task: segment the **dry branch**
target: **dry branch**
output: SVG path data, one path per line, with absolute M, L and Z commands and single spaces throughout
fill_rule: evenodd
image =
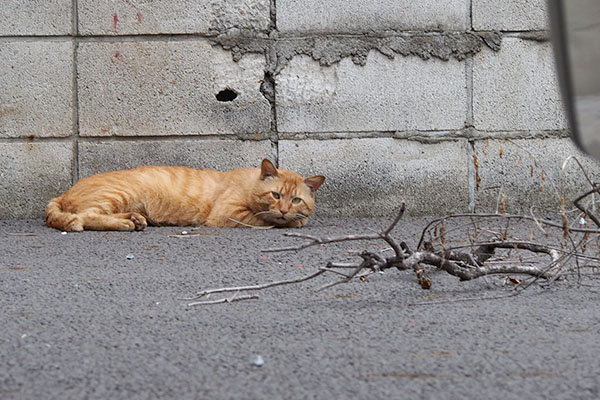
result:
M 214 304 L 256 298 L 255 296 L 236 296 L 241 292 L 257 291 L 276 286 L 301 283 L 325 274 L 335 275 L 337 279 L 316 289 L 320 291 L 364 277 L 369 274 L 394 268 L 400 271 L 413 270 L 421 287 L 428 290 L 432 283 L 427 274 L 428 267 L 441 270 L 464 281 L 471 280 L 490 275 L 526 275 L 534 278 L 530 284 L 538 279 L 553 280 L 558 278 L 569 261 L 574 258 L 577 265 L 579 258 L 600 262 L 599 258 L 585 253 L 591 242 L 590 234 L 599 234 L 600 230 L 580 228 L 538 218 L 533 215 L 477 214 L 458 214 L 432 220 L 424 228 L 414 251 L 404 242 L 397 241 L 390 235 L 404 215 L 405 207 L 404 203 L 390 225 L 381 231 L 368 234 L 360 234 L 326 237 L 288 231 L 285 236 L 305 240 L 298 245 L 264 249 L 263 252 L 276 252 L 299 251 L 310 247 L 350 241 L 385 241 L 394 252 L 386 257 L 382 252 L 363 251 L 356 254 L 361 260 L 356 263 L 340 263 L 331 261 L 313 273 L 299 278 L 256 285 L 220 288 L 200 291 L 191 300 L 218 293 L 235 293 L 234 297 L 210 301 L 196 302 L 189 305 Z M 571 244 L 568 250 L 565 245 L 555 246 L 517 238 L 512 232 L 515 223 L 526 222 L 538 228 L 547 240 L 551 230 Z M 548 262 L 523 263 L 522 250 L 538 255 L 542 254 L 548 256 Z M 463 237 L 459 241 L 452 237 L 464 230 L 468 231 L 467 240 Z M 504 259 L 505 255 L 498 253 L 518 254 L 518 261 Z M 449 227 L 448 222 L 462 219 L 468 222 Z M 485 227 L 493 222 L 500 223 L 501 227 L 495 228 Z M 580 234 L 584 237 L 576 240 L 571 236 Z M 524 281 L 508 278 L 519 283 Z

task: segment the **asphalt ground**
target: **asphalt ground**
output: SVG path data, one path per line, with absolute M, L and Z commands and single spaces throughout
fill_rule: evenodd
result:
M 64 234 L 44 226 L 41 220 L 24 221 L 0 221 L 0 303 L 0 399 L 466 399 L 595 399 L 600 397 L 599 281 L 592 271 L 580 280 L 574 278 L 545 285 L 535 284 L 515 297 L 513 285 L 498 276 L 463 283 L 443 272 L 431 271 L 432 289 L 422 290 L 411 271 L 391 271 L 315 293 L 314 289 L 337 278 L 333 274 L 295 285 L 277 287 L 259 292 L 260 299 L 190 308 L 184 298 L 206 288 L 263 283 L 303 276 L 330 262 L 356 259 L 350 252 L 363 249 L 383 250 L 380 243 L 349 242 L 306 249 L 300 252 L 262 253 L 261 248 L 297 244 L 299 240 L 282 236 L 285 230 L 217 229 L 203 228 L 183 236 L 179 227 L 150 227 L 142 232 L 89 232 Z M 320 235 L 363 233 L 386 226 L 387 219 L 315 219 L 298 232 Z M 393 233 L 413 246 L 426 219 L 404 218 Z

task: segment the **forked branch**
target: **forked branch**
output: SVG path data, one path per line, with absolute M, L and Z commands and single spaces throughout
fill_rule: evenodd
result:
M 464 281 L 476 279 L 488 275 L 504 274 L 532 276 L 536 279 L 556 279 L 560 274 L 562 269 L 571 258 L 584 258 L 588 260 L 600 261 L 597 257 L 584 254 L 591 240 L 589 237 L 592 232 L 598 235 L 599 231 L 590 229 L 574 228 L 565 229 L 564 225 L 537 218 L 520 215 L 476 214 L 460 214 L 432 220 L 422 232 L 415 252 L 404 242 L 397 241 L 390 235 L 404 215 L 405 207 L 403 203 L 397 215 L 389 226 L 381 231 L 370 234 L 362 234 L 325 237 L 293 232 L 287 232 L 285 236 L 294 238 L 305 239 L 303 243 L 293 246 L 265 249 L 264 252 L 276 252 L 299 251 L 310 247 L 357 240 L 365 241 L 384 240 L 393 250 L 393 254 L 385 255 L 381 252 L 363 251 L 356 254 L 361 260 L 356 263 L 341 263 L 331 262 L 308 275 L 298 278 L 256 285 L 220 288 L 200 291 L 194 297 L 186 300 L 195 300 L 213 294 L 236 293 L 231 297 L 217 300 L 197 301 L 189 305 L 214 304 L 256 298 L 255 295 L 238 296 L 239 293 L 258 291 L 277 286 L 301 283 L 325 274 L 335 275 L 337 279 L 318 288 L 317 292 L 360 278 L 372 273 L 394 268 L 401 271 L 413 270 L 421 287 L 428 290 L 431 286 L 431 280 L 427 275 L 428 267 L 441 270 Z M 578 244 L 569 236 L 573 248 L 568 250 L 564 246 L 558 247 L 516 238 L 510 231 L 512 221 L 527 221 L 542 229 L 544 236 L 548 238 L 548 230 L 555 227 L 568 234 L 581 233 L 584 237 Z M 546 254 L 549 258 L 549 262 L 537 262 L 533 265 L 525 265 L 519 262 L 496 262 L 501 260 L 506 261 L 500 252 L 518 254 L 521 260 L 520 252 L 525 251 L 535 254 Z M 455 234 L 456 230 L 467 231 L 470 239 L 468 245 L 464 244 L 466 240 L 452 241 L 451 234 Z M 498 232 L 482 227 L 482 222 L 500 221 L 502 226 Z M 447 228 L 446 221 L 463 218 L 470 222 L 451 229 Z M 431 240 L 424 240 L 427 235 Z

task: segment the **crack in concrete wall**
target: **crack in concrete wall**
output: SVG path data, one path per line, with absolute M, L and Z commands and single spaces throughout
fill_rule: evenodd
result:
M 517 34 L 516 37 L 523 40 L 527 40 L 539 42 L 547 42 L 551 40 L 549 31 L 538 31 L 534 32 L 522 32 Z

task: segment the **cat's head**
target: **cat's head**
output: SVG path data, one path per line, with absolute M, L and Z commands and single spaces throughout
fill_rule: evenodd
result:
M 324 181 L 326 177 L 319 175 L 304 178 L 296 173 L 288 170 L 278 169 L 268 160 L 264 159 L 261 165 L 259 180 L 256 184 L 253 199 L 255 208 L 259 210 L 255 215 L 270 224 L 282 226 L 295 221 L 305 220 L 312 214 L 315 204 L 315 193 Z

